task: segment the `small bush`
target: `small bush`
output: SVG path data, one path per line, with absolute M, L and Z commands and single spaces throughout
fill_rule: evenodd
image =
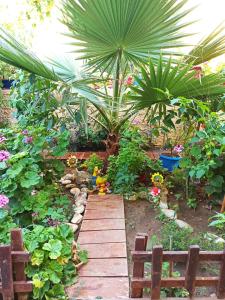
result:
M 87 166 L 88 171 L 92 174 L 93 172 L 95 167 L 98 167 L 100 169 L 102 168 L 104 163 L 102 159 L 97 155 L 94 153 L 85 161 L 85 165 Z

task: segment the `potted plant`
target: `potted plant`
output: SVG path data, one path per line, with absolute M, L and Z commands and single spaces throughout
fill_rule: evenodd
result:
M 171 172 L 176 168 L 179 166 L 179 162 L 181 158 L 181 153 L 184 149 L 183 145 L 179 144 L 171 148 L 171 152 L 169 153 L 163 153 L 160 155 L 160 159 L 164 168 Z
M 15 68 L 7 64 L 3 63 L 1 63 L 0 66 L 0 75 L 2 83 L 2 88 L 5 89 L 10 89 L 14 81 L 11 77 L 15 72 Z

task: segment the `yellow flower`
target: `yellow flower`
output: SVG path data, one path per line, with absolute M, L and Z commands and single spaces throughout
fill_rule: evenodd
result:
M 156 172 L 158 173 L 154 173 L 151 178 L 151 180 L 153 184 L 158 184 L 156 183 L 161 184 L 164 182 L 164 178 L 163 177 L 160 173 Z
M 77 160 L 76 156 L 72 156 L 68 158 L 67 161 L 67 165 L 70 167 L 75 167 L 77 164 Z

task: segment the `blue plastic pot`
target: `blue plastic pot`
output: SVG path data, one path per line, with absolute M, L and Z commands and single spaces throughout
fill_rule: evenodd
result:
M 176 168 L 179 166 L 179 162 L 181 158 L 179 157 L 173 157 L 162 154 L 161 153 L 160 157 L 159 157 L 162 162 L 163 167 L 169 171 L 171 172 Z
M 10 89 L 13 84 L 14 80 L 4 79 L 2 81 L 3 87 L 1 88 L 6 89 Z

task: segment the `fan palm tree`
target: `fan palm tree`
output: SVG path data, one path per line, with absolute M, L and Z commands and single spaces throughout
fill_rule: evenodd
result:
M 0 31 L 0 60 L 30 72 L 58 82 L 71 89 L 73 94 L 80 95 L 93 105 L 100 116 L 92 115 L 90 116 L 109 131 L 108 148 L 112 147 L 118 140 L 118 132 L 123 123 L 140 109 L 146 107 L 150 107 L 158 101 L 163 99 L 162 95 L 167 91 L 170 95 L 180 93 L 187 93 L 187 89 L 190 89 L 190 94 L 195 97 L 197 88 L 207 89 L 209 93 L 222 90 L 220 84 L 216 84 L 216 78 L 204 80 L 200 84 L 198 80 L 191 75 L 187 75 L 190 81 L 186 77 L 185 72 L 189 72 L 192 66 L 198 63 L 203 62 L 216 55 L 225 54 L 225 37 L 222 26 L 204 40 L 188 54 L 182 56 L 181 52 L 177 50 L 187 45 L 183 41 L 187 34 L 182 33 L 183 29 L 192 23 L 182 21 L 193 10 L 184 8 L 188 0 L 62 0 L 62 21 L 67 27 L 70 32 L 66 34 L 71 38 L 74 51 L 80 53 L 80 59 L 85 60 L 86 64 L 85 70 L 86 74 L 85 78 L 79 78 L 70 68 L 66 68 L 61 62 L 50 61 L 47 65 L 35 55 L 26 49 L 11 36 L 3 30 Z M 146 74 L 143 68 L 148 62 L 151 56 L 151 70 L 148 76 L 151 81 L 142 83 L 139 79 L 140 89 L 133 92 L 140 93 L 135 104 L 134 97 L 128 100 L 125 90 L 124 80 L 129 71 L 142 69 L 142 73 Z M 90 78 L 89 71 L 92 75 L 97 74 L 104 80 L 111 78 L 113 83 L 112 92 L 94 91 L 90 86 L 90 81 L 95 82 Z M 153 84 L 155 74 L 152 70 L 158 66 L 158 75 L 161 79 Z M 174 80 L 179 82 L 180 89 L 171 88 Z M 177 60 L 182 61 L 182 68 L 175 65 Z M 171 63 L 170 57 L 173 57 L 173 63 Z M 141 90 L 144 86 L 144 94 Z M 162 72 L 165 62 L 166 66 Z M 164 83 L 162 87 L 161 78 Z

